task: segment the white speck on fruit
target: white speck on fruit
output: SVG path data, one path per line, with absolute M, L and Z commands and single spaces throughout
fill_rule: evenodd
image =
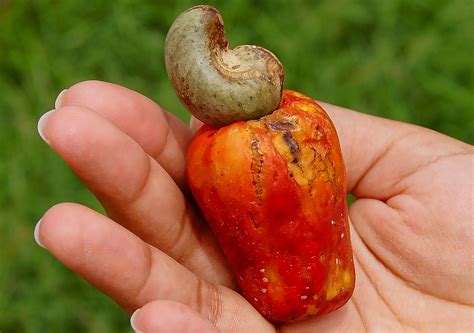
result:
M 340 238 L 343 239 L 345 235 L 346 234 L 342 233 L 341 234 Z
M 333 220 L 331 220 L 331 224 L 334 225 L 337 223 Z
M 261 280 L 263 280 L 263 282 L 267 283 L 269 281 L 267 277 L 265 277 Z
M 305 300 L 309 297 L 307 295 L 303 295 L 299 298 L 301 298 L 301 300 Z
M 265 273 L 265 269 L 263 268 L 261 269 L 260 270 L 261 273 Z
M 336 258 L 335 261 L 336 265 L 339 265 L 340 261 L 339 258 Z
M 262 288 L 261 291 L 262 293 L 266 293 L 267 291 L 267 289 L 266 288 Z

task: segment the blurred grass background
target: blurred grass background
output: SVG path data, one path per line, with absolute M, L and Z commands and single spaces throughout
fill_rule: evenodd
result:
M 33 226 L 49 206 L 62 201 L 79 202 L 100 210 L 99 205 L 64 164 L 40 139 L 36 132 L 36 122 L 40 115 L 52 108 L 56 95 L 62 90 L 81 80 L 96 79 L 118 83 L 145 94 L 185 119 L 189 118 L 173 92 L 165 73 L 163 57 L 163 43 L 168 28 L 178 13 L 199 2 L 162 0 L 69 1 L 49 0 L 0 0 L 0 332 L 129 332 L 128 317 L 114 304 L 63 267 L 33 242 Z M 286 67 L 286 86 L 324 101 L 372 114 L 426 126 L 472 144 L 474 140 L 473 79 L 474 73 L 473 30 L 474 14 L 473 1 L 403 0 L 381 1 L 376 0 L 276 1 L 235 0 L 231 1 L 208 1 L 222 11 L 231 45 L 257 44 L 274 51 Z

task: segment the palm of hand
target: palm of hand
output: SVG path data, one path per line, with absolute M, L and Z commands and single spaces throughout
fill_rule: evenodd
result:
M 111 218 L 122 226 L 82 206 L 67 204 L 55 206 L 45 215 L 38 230 L 40 242 L 67 266 L 107 294 L 128 311 L 142 308 L 137 319 L 139 327 L 147 332 L 173 327 L 213 330 L 211 324 L 223 331 L 273 332 L 275 328 L 261 317 L 234 289 L 235 284 L 212 235 L 180 190 L 184 186 L 184 154 L 192 133 L 189 129 L 143 96 L 113 85 L 99 82 L 84 82 L 68 90 L 60 108 L 39 125 L 43 136 L 81 178 L 102 203 Z M 355 294 L 346 306 L 329 315 L 280 327 L 285 332 L 380 330 L 470 328 L 474 298 L 471 274 L 472 260 L 472 240 L 470 194 L 472 183 L 472 147 L 425 129 L 376 118 L 325 105 L 339 132 L 347 167 L 348 187 L 358 198 L 350 208 L 357 279 Z M 152 314 L 160 311 L 159 322 Z

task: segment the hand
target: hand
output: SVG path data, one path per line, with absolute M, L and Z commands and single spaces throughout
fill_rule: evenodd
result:
M 339 134 L 346 164 L 348 190 L 358 198 L 350 207 L 351 233 L 356 266 L 356 289 L 350 301 L 338 311 L 321 317 L 276 328 L 264 319 L 235 290 L 236 285 L 212 234 L 194 206 L 186 200 L 189 195 L 184 176 L 186 148 L 192 137 L 192 129 L 142 95 L 109 83 L 90 81 L 76 84 L 57 99 L 56 110 L 43 117 L 38 125 L 40 134 L 82 180 L 107 210 L 109 218 L 78 204 L 64 203 L 50 208 L 35 229 L 36 240 L 68 267 L 110 297 L 130 313 L 138 309 L 132 320 L 135 329 L 147 332 L 181 331 L 228 332 L 268 332 L 369 331 L 398 331 L 415 329 L 427 331 L 472 329 L 474 294 L 472 247 L 473 241 L 472 223 L 473 147 L 427 129 L 370 116 L 329 105 L 323 104 L 333 120 Z

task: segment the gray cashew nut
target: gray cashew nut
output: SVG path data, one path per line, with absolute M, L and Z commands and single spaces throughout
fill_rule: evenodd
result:
M 273 53 L 263 48 L 251 45 L 243 45 L 230 50 L 224 32 L 223 20 L 216 8 L 209 6 L 195 6 L 180 14 L 172 25 L 167 35 L 165 45 L 165 61 L 168 74 L 176 93 L 182 102 L 195 117 L 212 126 L 219 127 L 241 120 L 257 119 L 274 111 L 279 105 L 282 92 L 284 76 L 283 68 L 280 62 Z

